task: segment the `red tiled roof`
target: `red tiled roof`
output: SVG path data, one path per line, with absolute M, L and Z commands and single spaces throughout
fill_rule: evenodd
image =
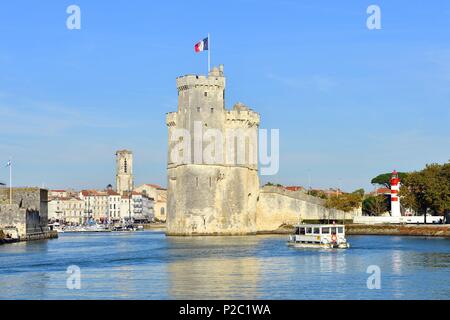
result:
M 301 186 L 286 186 L 285 189 L 292 191 L 304 190 L 305 188 Z
M 128 198 L 130 194 L 130 193 L 125 191 L 122 196 L 122 198 Z M 135 191 L 132 191 L 131 195 L 141 195 L 143 194 Z
M 378 188 L 376 191 L 377 194 L 390 194 L 391 192 L 392 191 L 388 188 L 382 187 L 383 188 Z
M 116 196 L 120 195 L 120 194 L 112 190 L 108 190 L 106 191 L 108 195 Z

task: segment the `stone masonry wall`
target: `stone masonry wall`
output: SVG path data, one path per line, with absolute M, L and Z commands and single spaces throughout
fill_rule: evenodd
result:
M 11 205 L 7 204 L 0 204 L 0 229 L 7 227 L 11 227 L 13 226 L 17 228 L 19 236 L 26 236 L 26 209 L 20 208 L 15 204 Z
M 18 230 L 20 237 L 24 237 L 31 234 L 46 232 L 48 229 L 48 192 L 46 189 L 34 188 L 13 188 L 12 205 L 9 204 L 9 200 L 10 192 L 9 188 L 0 188 L 0 227 L 15 226 Z
M 260 191 L 257 206 L 256 221 L 257 231 L 272 231 L 277 229 L 284 224 L 293 225 L 303 220 L 332 220 L 353 219 L 353 217 L 361 215 L 361 210 L 359 209 L 346 213 L 342 211 L 334 209 L 329 209 L 324 207 L 325 201 L 322 199 L 308 195 L 300 191 L 291 191 L 276 187 L 270 186 L 265 186 Z

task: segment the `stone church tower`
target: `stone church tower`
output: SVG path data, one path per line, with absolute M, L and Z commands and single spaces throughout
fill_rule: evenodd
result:
M 131 151 L 125 150 L 120 150 L 116 152 L 116 190 L 120 195 L 124 192 L 132 191 L 134 186 L 133 183 L 133 156 Z
M 225 109 L 225 79 L 222 66 L 212 69 L 207 76 L 189 75 L 178 77 L 176 81 L 178 92 L 178 112 L 167 113 L 166 120 L 169 137 L 167 211 L 167 235 L 214 235 L 219 234 L 228 235 L 251 234 L 256 232 L 256 205 L 259 189 L 259 183 L 257 159 L 257 148 L 258 130 L 260 119 L 258 114 L 242 104 L 237 104 L 230 110 Z M 218 133 L 223 139 L 214 138 L 214 145 L 217 149 L 211 152 L 211 158 L 207 159 L 201 157 L 212 144 L 200 140 Z M 187 132 L 189 136 L 178 136 L 182 131 Z M 243 158 L 236 152 L 243 149 Z M 174 153 L 184 160 L 174 159 Z M 231 133 L 236 135 L 229 139 L 225 139 Z M 243 143 L 244 147 L 239 149 L 238 143 Z M 181 150 L 177 149 L 180 144 L 185 147 Z M 223 157 L 218 155 L 223 152 Z

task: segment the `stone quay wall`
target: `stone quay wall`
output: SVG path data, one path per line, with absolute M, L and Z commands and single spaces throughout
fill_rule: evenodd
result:
M 0 188 L 0 229 L 8 229 L 15 228 L 20 239 L 25 240 L 37 239 L 50 237 L 48 227 L 48 192 L 46 189 L 34 188 L 13 188 L 12 192 L 12 204 L 9 204 L 10 194 L 9 188 Z
M 287 190 L 283 188 L 272 186 L 265 186 L 260 190 L 259 197 L 257 204 L 256 223 L 258 232 L 274 231 L 283 225 L 293 225 L 302 221 L 333 220 L 353 220 L 354 217 L 362 215 L 361 209 L 357 209 L 350 212 L 344 212 L 340 210 L 325 208 L 325 200 L 305 194 L 304 192 Z

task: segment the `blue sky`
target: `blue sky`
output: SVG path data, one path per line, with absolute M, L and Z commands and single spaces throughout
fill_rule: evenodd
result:
M 14 181 L 16 185 L 44 185 L 51 188 L 101 188 L 115 181 L 115 150 L 125 148 L 134 150 L 136 184 L 147 182 L 166 184 L 166 166 L 167 132 L 164 113 L 176 110 L 177 97 L 175 78 L 180 75 L 206 72 L 206 55 L 193 53 L 193 44 L 210 32 L 213 64 L 224 63 L 227 80 L 227 107 L 240 100 L 261 114 L 261 128 L 280 128 L 280 170 L 278 174 L 261 180 L 293 185 L 308 185 L 309 176 L 313 187 L 341 187 L 348 191 L 361 187 L 371 190 L 370 179 L 377 174 L 395 169 L 402 171 L 416 170 L 431 162 L 442 163 L 450 159 L 450 1 L 443 1 L 294 1 L 85 1 L 3 1 L 0 8 L 0 159 L 5 163 L 11 155 L 14 162 Z M 382 30 L 367 30 L 367 8 L 372 3 L 381 7 Z M 81 7 L 81 30 L 68 30 L 66 7 L 74 3 Z M 0 170 L 0 181 L 8 182 L 8 170 Z

